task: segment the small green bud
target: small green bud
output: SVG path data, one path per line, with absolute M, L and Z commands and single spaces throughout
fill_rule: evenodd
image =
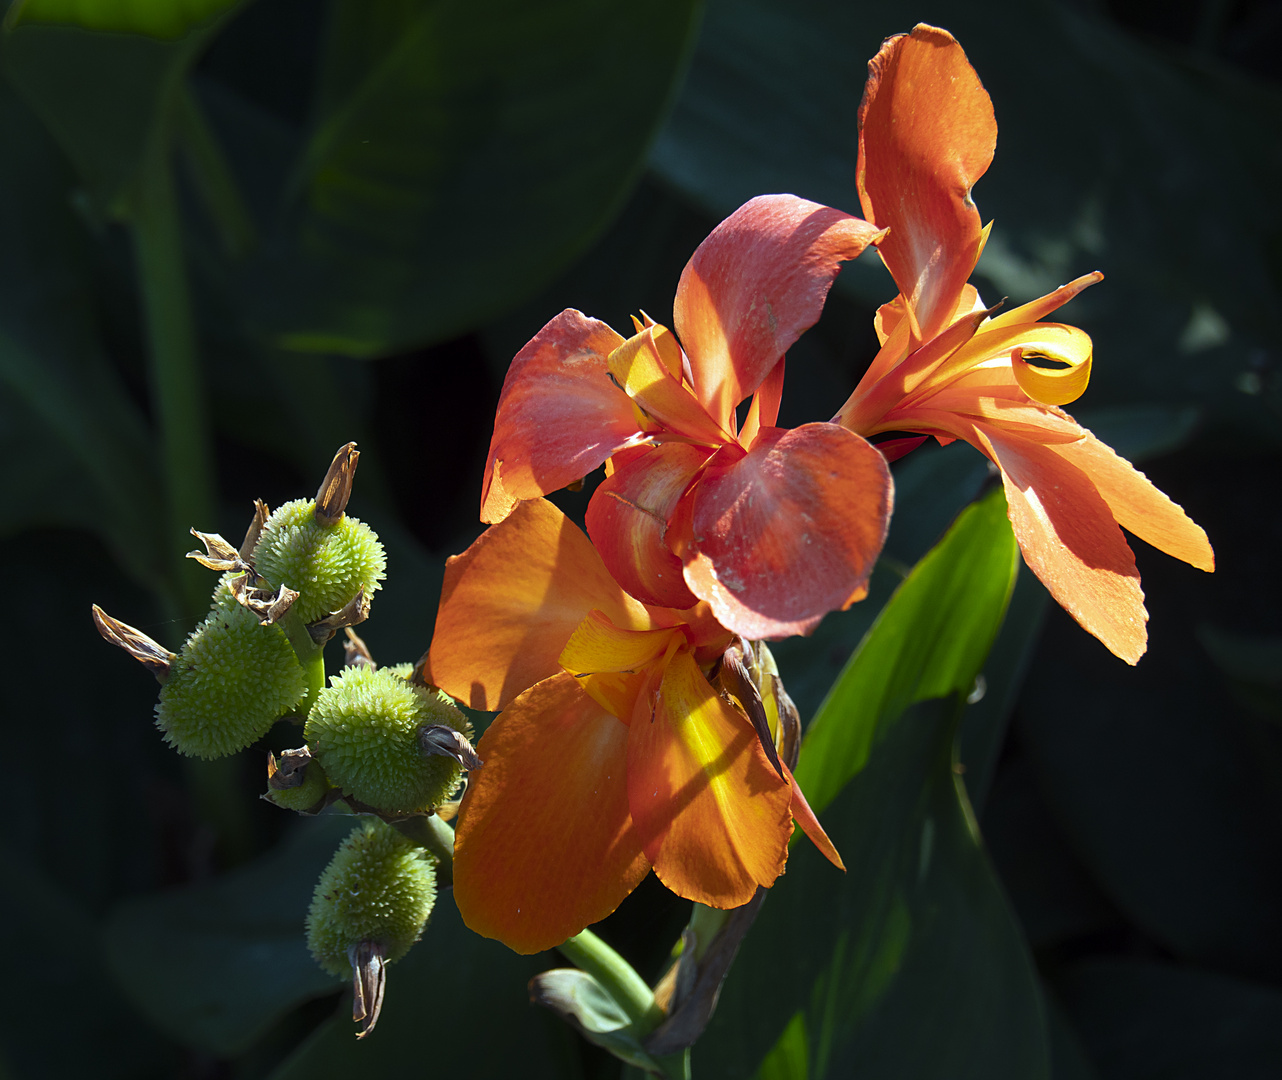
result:
M 172 664 L 156 708 L 156 722 L 168 743 L 184 755 L 213 759 L 236 752 L 263 736 L 275 721 L 300 700 L 306 689 L 305 674 L 281 627 L 260 624 L 257 617 L 234 599 L 224 581 L 215 590 L 213 608 L 203 623 L 190 635 Z
M 387 812 L 405 812 L 432 809 L 448 799 L 460 783 L 472 726 L 447 695 L 412 684 L 390 670 L 363 665 L 344 669 L 320 692 L 305 724 L 304 735 L 313 754 L 323 765 L 331 783 L 370 807 Z M 463 752 L 452 746 L 461 736 Z
M 419 938 L 434 905 L 436 890 L 434 866 L 424 851 L 391 826 L 370 819 L 353 830 L 338 850 L 317 883 L 307 918 L 308 945 L 315 959 L 327 972 L 343 978 L 352 974 L 354 952 L 363 942 L 379 946 L 387 963 L 400 959 Z
M 275 587 L 284 585 L 300 593 L 294 607 L 304 623 L 311 623 L 343 608 L 363 589 L 369 598 L 385 576 L 386 562 L 383 546 L 371 528 L 346 513 L 332 525 L 321 524 L 316 517 L 314 500 L 296 500 L 283 505 L 270 515 L 259 536 L 253 560 L 257 573 Z
M 331 787 L 320 763 L 311 757 L 306 748 L 299 750 L 286 750 L 278 762 L 274 755 L 268 754 L 268 789 L 263 798 L 282 808 L 302 812 L 314 812 Z

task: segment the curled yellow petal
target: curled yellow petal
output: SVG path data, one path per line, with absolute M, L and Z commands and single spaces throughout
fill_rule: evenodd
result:
M 1063 406 L 1075 400 L 1085 391 L 1089 382 L 1092 359 L 1092 345 L 1088 335 L 1075 327 L 1053 324 L 1036 324 L 1035 333 L 1025 336 L 1011 352 L 1011 366 L 1020 387 L 1033 399 L 1046 405 Z M 1024 359 L 1026 354 L 1062 363 L 1063 367 L 1034 366 Z

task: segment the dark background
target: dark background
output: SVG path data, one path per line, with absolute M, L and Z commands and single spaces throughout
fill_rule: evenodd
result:
M 214 472 L 207 519 L 188 523 L 238 541 L 257 495 L 272 505 L 313 492 L 335 448 L 353 438 L 363 451 L 352 510 L 386 540 L 390 577 L 362 633 L 381 662 L 415 660 L 428 646 L 443 559 L 476 537 L 481 466 L 507 361 L 558 310 L 573 305 L 622 329 L 639 308 L 667 323 L 679 269 L 714 224 L 751 195 L 784 190 L 854 211 L 855 116 L 867 61 L 883 37 L 929 20 L 957 35 L 995 101 L 998 156 L 974 197 L 994 231 L 976 280 L 985 298 L 1029 299 L 1094 268 L 1106 278 L 1058 315 L 1095 338 L 1093 385 L 1070 409 L 1207 528 L 1219 567 L 1208 577 L 1133 540 L 1151 614 L 1149 654 L 1132 671 L 1022 580 L 992 664 L 1006 673 L 984 723 L 1006 737 L 961 744 L 971 798 L 1036 973 L 1032 1059 L 950 1055 L 948 957 L 938 958 L 941 999 L 884 1003 L 849 1020 L 902 1033 L 901 1056 L 860 1055 L 857 1075 L 1181 1079 L 1282 1075 L 1282 628 L 1279 611 L 1282 222 L 1282 6 L 1275 2 L 898 4 L 735 0 L 636 11 L 616 4 L 391 4 L 375 18 L 357 4 L 256 0 L 211 33 L 187 77 L 247 205 L 253 240 L 228 251 L 189 167 L 176 174 Z M 0 530 L 11 585 L 3 751 L 10 815 L 0 842 L 0 921 L 11 966 L 0 1017 L 0 1077 L 413 1075 L 466 1066 L 478 1074 L 615 1076 L 616 1063 L 524 1004 L 524 980 L 555 959 L 524 960 L 469 938 L 446 898 L 420 946 L 390 977 L 387 1022 L 356 1058 L 337 990 L 299 952 L 310 885 L 344 828 L 296 820 L 261 801 L 264 751 L 300 741 L 282 725 L 260 746 L 219 764 L 187 763 L 166 750 L 150 722 L 155 684 L 92 631 L 91 601 L 175 648 L 203 611 L 199 591 L 173 569 L 191 543 L 165 524 L 166 474 L 139 292 L 131 185 L 150 62 L 94 40 L 28 42 L 50 28 L 20 26 L 6 39 L 0 106 L 0 425 L 8 449 Z M 985 482 L 984 460 L 960 446 L 919 451 L 897 468 L 898 512 L 871 600 L 775 652 L 806 720 L 896 581 Z M 868 258 L 845 270 L 820 323 L 790 354 L 782 425 L 828 418 L 873 354 L 872 312 L 893 293 L 885 270 Z M 694 1054 L 698 1076 L 750 1075 L 795 1006 L 727 992 L 726 1011 Z M 602 930 L 648 977 L 658 974 L 687 908 L 649 880 Z M 361 76 L 412 46 L 389 91 L 361 91 Z M 779 952 L 808 947 L 805 921 L 761 934 Z M 1005 959 L 980 956 L 974 978 L 1001 981 Z M 836 1075 L 841 1054 L 789 1075 Z

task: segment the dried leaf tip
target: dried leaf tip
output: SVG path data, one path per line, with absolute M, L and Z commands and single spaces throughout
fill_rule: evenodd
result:
M 268 784 L 271 789 L 277 791 L 300 787 L 304 783 L 306 770 L 312 759 L 311 750 L 306 747 L 282 751 L 279 759 L 269 751 L 267 768 Z
M 317 492 L 314 515 L 318 523 L 324 526 L 333 526 L 343 517 L 351 492 L 359 456 L 355 442 L 349 442 L 338 450 Z
M 353 1019 L 360 1027 L 356 1038 L 364 1038 L 374 1030 L 381 1012 L 386 984 L 386 948 L 381 943 L 362 941 L 348 948 L 348 956 L 352 965 L 353 981 Z
M 328 641 L 338 629 L 358 624 L 368 619 L 371 604 L 363 586 L 351 600 L 341 609 L 324 618 L 308 624 L 307 629 L 313 641 L 319 645 Z
M 190 532 L 205 546 L 205 552 L 193 551 L 187 553 L 186 557 L 194 559 L 204 566 L 218 572 L 234 571 L 242 573 L 252 573 L 252 568 L 239 551 L 235 548 L 219 534 L 203 533 L 191 527 Z
M 262 499 L 254 499 L 255 513 L 247 530 L 240 549 L 240 556 L 248 564 L 252 565 L 253 555 L 263 528 L 270 515 L 270 510 Z
M 344 662 L 344 667 L 365 666 L 375 667 L 377 666 L 365 641 L 348 626 L 345 630 L 346 639 L 343 643 L 345 657 Z
M 229 588 L 235 600 L 254 614 L 262 625 L 270 625 L 283 617 L 299 597 L 300 593 L 283 584 L 275 591 L 254 586 L 252 573 L 231 579 Z
M 92 608 L 93 621 L 101 636 L 110 643 L 122 649 L 141 663 L 163 684 L 168 677 L 172 663 L 177 656 L 142 632 L 107 615 L 96 603 Z
M 465 770 L 479 769 L 483 766 L 483 762 L 476 753 L 475 749 L 463 733 L 447 725 L 430 724 L 419 727 L 418 736 L 419 747 L 424 754 L 451 757 Z

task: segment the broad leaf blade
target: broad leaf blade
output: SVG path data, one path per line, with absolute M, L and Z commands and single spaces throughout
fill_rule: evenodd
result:
M 532 6 L 519 0 L 418 0 L 392 5 L 339 0 L 323 55 L 316 126 L 297 175 L 289 222 L 250 274 L 244 294 L 260 322 L 289 347 L 369 356 L 457 335 L 535 291 L 584 249 L 616 212 L 635 180 L 684 67 L 699 8 L 697 0 L 668 0 L 643 7 L 564 0 Z
M 94 0 L 90 4 L 79 0 L 16 0 L 5 19 L 6 28 L 25 23 L 59 23 L 72 25 L 88 30 L 138 34 L 163 39 L 180 37 L 199 24 L 237 5 L 242 0 Z
M 796 776 L 816 813 L 831 801 L 847 781 L 862 769 L 883 726 L 914 702 L 969 692 L 1000 626 L 1014 583 L 1019 553 L 1006 516 L 1005 500 L 999 489 L 964 510 L 942 541 L 923 558 L 890 600 L 844 670 L 806 732 Z

